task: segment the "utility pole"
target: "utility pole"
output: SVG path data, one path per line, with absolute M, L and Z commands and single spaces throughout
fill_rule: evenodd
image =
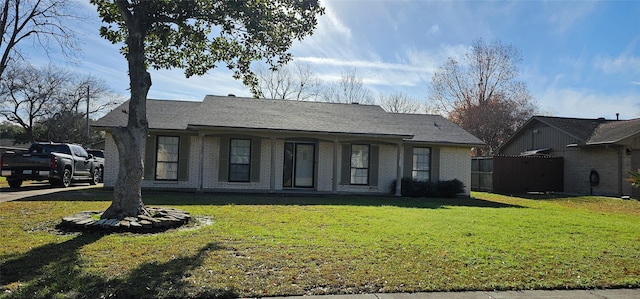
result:
M 86 143 L 87 147 L 89 147 L 90 137 L 89 115 L 90 95 L 90 89 L 89 85 L 87 85 L 86 96 L 87 105 L 86 110 L 86 124 L 87 136 Z

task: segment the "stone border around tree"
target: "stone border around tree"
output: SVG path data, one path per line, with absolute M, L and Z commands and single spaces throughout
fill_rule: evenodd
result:
M 135 217 L 127 217 L 123 219 L 99 219 L 104 211 L 83 211 L 70 216 L 64 217 L 58 228 L 74 231 L 93 231 L 116 232 L 153 232 L 166 230 L 172 228 L 176 228 L 188 224 L 191 219 L 190 214 L 181 210 L 172 208 L 148 207 L 144 208 L 149 212 L 150 216 L 142 215 Z

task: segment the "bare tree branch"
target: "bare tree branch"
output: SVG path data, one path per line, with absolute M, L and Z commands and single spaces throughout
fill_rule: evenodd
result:
M 430 102 L 435 105 L 454 122 L 486 143 L 486 147 L 477 154 L 491 154 L 522 124 L 536 112 L 537 108 L 525 84 L 516 80 L 519 75 L 518 65 L 522 60 L 520 53 L 514 46 L 502 44 L 499 40 L 489 44 L 480 39 L 475 41 L 470 51 L 466 55 L 462 64 L 451 57 L 434 73 L 430 86 Z
M 24 59 L 24 55 L 18 46 L 31 38 L 48 56 L 53 49 L 52 43 L 57 45 L 62 54 L 69 57 L 78 50 L 75 32 L 68 22 L 81 18 L 72 12 L 74 5 L 73 1 L 57 0 L 4 0 L 0 9 L 1 18 L 0 23 L 0 77 L 2 77 L 5 70 L 11 62 Z

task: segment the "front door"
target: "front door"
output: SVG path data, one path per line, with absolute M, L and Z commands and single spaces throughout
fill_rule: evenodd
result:
M 286 142 L 285 145 L 284 156 L 283 183 L 283 187 L 300 188 L 313 188 L 314 186 L 315 162 L 315 144 L 309 143 L 304 143 Z

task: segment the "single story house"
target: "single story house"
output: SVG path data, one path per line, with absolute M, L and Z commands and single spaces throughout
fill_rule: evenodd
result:
M 564 158 L 564 191 L 569 193 L 582 194 L 595 194 L 615 196 L 632 196 L 640 199 L 640 190 L 626 181 L 630 172 L 640 168 L 640 119 L 623 120 L 589 119 L 541 116 L 535 116 L 530 119 L 509 139 L 499 148 L 499 155 L 548 155 Z
M 399 190 L 390 190 L 393 181 L 405 177 L 434 181 L 457 179 L 466 184 L 465 194 L 469 195 L 471 159 L 470 154 L 471 147 L 483 145 L 482 141 L 440 116 L 420 114 L 392 114 L 375 105 L 345 104 L 245 98 L 230 96 L 206 96 L 202 102 L 162 100 L 147 100 L 147 114 L 149 129 L 144 157 L 145 171 L 142 188 L 184 189 L 205 192 L 234 191 L 283 193 L 289 192 L 338 193 L 395 193 L 399 195 Z M 126 126 L 128 101 L 95 122 L 94 127 L 106 131 L 105 150 L 106 165 L 104 183 L 106 188 L 114 186 L 118 169 L 118 153 L 110 132 L 115 127 Z

